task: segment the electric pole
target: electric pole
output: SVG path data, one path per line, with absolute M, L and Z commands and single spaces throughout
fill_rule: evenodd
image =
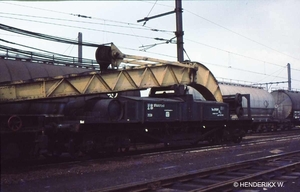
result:
M 177 59 L 179 62 L 183 62 L 184 60 L 184 54 L 183 41 L 183 37 L 184 33 L 183 30 L 182 13 L 183 12 L 182 5 L 182 0 L 175 0 L 175 4 L 176 20 L 176 32 L 175 32 L 177 39 Z
M 288 80 L 288 90 L 291 91 L 291 72 L 290 63 L 287 64 Z
M 78 63 L 82 63 L 82 34 L 80 31 L 78 34 Z
M 141 21 L 147 22 L 148 20 L 163 16 L 175 13 L 176 15 L 176 30 L 175 34 L 177 39 L 177 59 L 179 62 L 183 62 L 184 60 L 183 36 L 184 34 L 183 30 L 182 13 L 183 12 L 182 5 L 182 0 L 175 0 L 175 10 L 154 16 L 150 17 L 146 17 L 143 19 L 137 20 L 137 22 L 143 22 Z

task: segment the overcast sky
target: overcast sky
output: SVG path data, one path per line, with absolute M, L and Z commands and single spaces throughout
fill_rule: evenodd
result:
M 200 62 L 208 67 L 219 81 L 228 81 L 244 83 L 262 83 L 287 81 L 287 63 L 291 63 L 292 73 L 292 88 L 300 90 L 300 0 L 275 0 L 271 1 L 249 0 L 231 1 L 227 0 L 187 1 L 183 0 L 183 13 L 184 47 L 188 55 L 184 58 Z M 151 16 L 175 10 L 175 1 L 159 1 L 86 1 L 40 2 L 0 1 L 0 23 L 27 30 L 76 40 L 78 32 L 82 32 L 84 41 L 100 44 L 112 42 L 124 53 L 134 55 L 139 55 L 175 61 L 177 60 L 176 44 L 160 44 L 165 42 L 156 40 L 154 38 L 172 39 L 176 29 L 175 14 L 170 15 L 150 20 L 143 26 L 143 22 L 137 24 L 137 20 Z M 35 39 L 0 30 L 0 37 L 3 39 L 67 55 L 77 55 L 77 46 Z M 95 49 L 84 47 L 83 57 L 94 59 Z M 272 85 L 272 88 L 287 88 L 287 83 Z M 159 44 L 144 51 L 139 51 L 148 46 L 149 45 Z M 76 14 L 84 15 L 92 18 L 79 18 Z M 163 31 L 156 32 L 150 29 L 158 29 Z M 4 45 L 11 46 L 13 45 L 0 42 Z

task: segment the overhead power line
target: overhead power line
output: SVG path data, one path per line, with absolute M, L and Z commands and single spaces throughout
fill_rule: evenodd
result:
M 150 14 L 155 6 L 157 2 L 157 0 L 156 0 L 149 12 L 147 16 L 146 17 L 146 18 L 149 17 Z M 143 24 L 144 27 L 147 22 L 147 20 L 145 20 Z
M 216 47 L 206 44 L 193 40 L 185 38 L 188 41 L 198 44 L 214 49 L 216 49 L 216 50 L 228 53 L 242 57 L 249 59 L 250 59 L 261 62 L 270 64 L 275 66 L 282 67 L 282 65 L 271 62 L 266 61 L 252 57 L 248 56 L 233 52 L 223 49 Z M 294 70 L 300 71 L 299 69 L 291 68 Z
M 300 58 L 297 58 L 293 56 L 286 54 L 271 47 L 263 44 L 246 36 L 236 32 L 232 30 L 217 23 L 207 19 L 191 11 L 185 9 L 185 11 L 204 20 L 213 24 L 228 31 L 244 38 L 255 43 L 267 48 L 271 50 L 281 54 L 297 60 L 300 60 Z
M 1 17 L 13 19 L 19 19 L 26 20 L 32 22 L 42 22 L 44 21 L 34 20 L 24 19 L 24 17 L 26 17 L 38 19 L 43 19 L 61 21 L 70 22 L 90 24 L 98 25 L 102 25 L 115 27 L 126 28 L 134 29 L 151 31 L 160 32 L 173 32 L 171 31 L 164 30 L 158 29 L 150 28 L 139 26 L 123 25 L 111 24 L 95 22 L 78 20 L 63 19 L 59 18 L 48 17 L 33 15 L 20 14 L 10 13 L 6 13 L 2 12 L 1 14 L 0 12 Z M 8 15 L 19 16 L 23 18 L 20 18 L 4 16 L 2 15 Z M 54 25 L 58 25 L 57 23 L 53 23 L 53 24 Z M 52 23 L 48 23 L 51 24 L 52 24 Z
M 118 32 L 109 31 L 96 29 L 82 27 L 69 25 L 64 24 L 60 24 L 48 22 L 40 21 L 30 20 L 19 18 L 5 17 L 8 18 L 20 20 L 24 20 L 27 21 L 36 22 L 40 23 L 49 24 L 60 26 L 76 28 L 84 29 L 88 30 L 104 32 L 109 33 L 121 35 L 136 37 L 144 38 L 149 39 L 153 39 L 152 37 L 146 36 L 136 35 L 124 33 Z
M 279 75 L 275 75 L 273 74 L 279 72 L 277 71 L 276 71 L 270 74 L 266 74 L 262 72 L 255 71 L 249 70 L 244 69 L 230 66 L 230 67 L 222 65 L 223 64 L 219 64 L 202 61 L 201 63 L 206 64 L 204 65 L 210 64 L 208 65 L 213 65 L 218 67 L 227 68 L 227 69 L 229 68 L 233 70 L 236 70 L 249 73 L 255 74 L 262 75 L 270 77 L 285 79 L 286 79 L 286 77 L 278 76 Z M 287 67 L 285 66 L 280 66 L 282 67 L 278 70 L 282 71 Z M 300 80 L 294 79 L 292 80 L 299 82 L 300 82 Z M 258 82 L 262 81 L 260 80 L 258 81 L 256 82 Z
M 25 7 L 33 9 L 41 10 L 61 14 L 78 17 L 81 18 L 97 20 L 99 20 L 107 22 L 116 23 L 124 25 L 124 27 L 127 26 L 129 27 L 132 26 L 140 27 L 140 29 L 143 28 L 153 31 L 168 32 L 174 32 L 172 31 L 158 29 L 154 29 L 150 27 L 144 26 L 138 25 L 140 24 L 126 22 L 122 21 L 111 20 L 109 19 L 100 18 L 92 16 L 80 14 L 74 13 L 70 13 L 53 10 L 37 7 L 30 6 L 26 5 L 21 5 L 8 2 L 0 2 L 0 3 L 9 4 L 11 5 Z M 82 22 L 82 21 L 83 20 L 79 21 Z
M 17 28 L 2 24 L 0 24 L 0 29 L 15 33 L 32 37 L 41 39 L 54 41 L 64 43 L 73 44 L 77 45 L 78 43 L 77 41 L 60 37 L 53 36 L 40 33 L 38 33 L 21 29 Z M 83 46 L 98 47 L 99 45 L 100 44 L 89 43 L 83 42 L 82 44 Z M 108 42 L 107 44 L 109 44 Z

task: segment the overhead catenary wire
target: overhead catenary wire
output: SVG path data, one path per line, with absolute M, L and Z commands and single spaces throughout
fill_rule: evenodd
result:
M 262 60 L 251 57 L 248 58 L 248 56 L 242 55 L 242 57 L 250 59 L 254 59 L 258 61 L 262 61 Z M 282 65 L 276 63 L 263 61 L 264 62 L 268 63 L 269 65 L 271 63 L 276 65 L 277 66 L 283 67 L 282 66 Z M 237 55 L 237 54 L 231 52 L 229 52 L 235 55 Z M 292 68 L 294 70 L 300 71 L 300 70 Z M 73 14 L 73 16 L 76 16 L 76 14 Z M 238 54 L 240 57 L 241 55 L 242 54 Z M 92 17 L 92 19 L 96 19 L 94 18 Z M 83 16 L 80 14 L 79 14 L 79 15 Z M 109 20 L 104 20 L 107 21 Z M 64 14 L 66 14 L 65 12 Z M 90 16 L 86 16 L 88 17 Z M 86 18 L 88 19 L 90 18 Z M 125 22 L 124 24 L 126 24 Z M 227 50 L 226 52 L 228 52 Z M 78 15 L 77 16 L 78 18 Z
M 147 18 L 150 14 L 155 6 L 157 2 L 157 0 L 156 0 L 149 12 L 147 16 L 144 18 Z M 147 20 L 145 20 L 143 24 L 144 27 L 147 22 Z
M 21 19 L 33 22 L 43 22 L 43 21 L 24 19 L 24 17 L 27 17 L 37 19 L 55 20 L 56 21 L 71 22 L 78 23 L 83 24 L 81 23 L 87 24 L 100 25 L 104 25 L 113 27 L 128 28 L 140 30 L 154 31 L 157 32 L 172 32 L 172 31 L 157 29 L 152 28 L 148 28 L 138 25 L 140 26 L 122 25 L 112 24 L 96 22 L 87 21 L 77 20 L 66 19 L 50 17 L 41 16 L 33 15 L 20 14 L 10 13 L 0 12 L 0 17 L 15 19 L 19 19 L 21 18 L 14 17 L 2 16 L 5 15 L 10 15 L 22 17 Z M 105 21 L 107 20 L 102 19 Z M 52 23 L 48 23 L 51 24 L 52 24 Z M 53 23 L 54 24 L 55 26 L 55 23 Z
M 201 16 L 200 15 L 188 10 L 184 9 L 186 12 L 191 14 L 204 20 L 213 24 L 230 32 L 242 37 L 259 45 L 264 47 L 281 54 L 297 60 L 300 60 L 300 58 L 297 58 L 291 55 L 284 53 L 273 48 L 257 41 L 250 38 L 246 36 L 232 30 L 217 23 L 205 18 Z
M 109 33 L 121 35 L 136 37 L 135 35 L 131 34 L 123 33 L 119 32 L 115 32 L 111 31 L 103 30 L 88 28 L 75 26 L 63 24 L 52 23 L 48 22 L 38 21 L 30 20 L 33 22 L 35 22 L 47 24 L 51 24 L 61 26 L 68 27 L 77 28 L 89 30 L 104 32 Z M 149 39 L 154 39 L 153 37 L 145 36 L 138 35 L 138 37 Z M 21 20 L 25 20 L 27 19 L 17 18 L 13 18 L 16 19 Z M 9 18 L 11 17 L 7 17 L 5 18 Z
M 3 46 L 0 46 L 0 50 L 9 50 L 10 52 L 17 53 L 21 53 L 28 58 L 32 58 L 33 56 L 33 59 L 38 60 L 50 62 L 55 58 L 55 62 L 64 63 L 74 63 L 74 57 L 72 57 L 47 51 L 43 51 L 52 55 L 47 55 L 39 53 L 12 48 Z M 237 70 L 241 71 L 255 74 L 259 74 L 267 76 L 270 76 L 278 78 L 285 79 L 285 77 L 278 76 L 273 76 L 272 74 L 266 75 L 266 74 L 254 71 L 246 70 L 234 67 L 231 67 L 231 69 Z M 86 58 L 85 64 L 92 64 L 97 62 L 93 60 L 87 60 Z M 226 67 L 222 65 L 209 63 L 207 62 L 203 62 L 203 64 L 207 64 L 216 65 L 220 67 L 226 68 Z M 1 40 L 5 42 L 14 44 L 22 46 L 23 46 L 25 45 L 22 45 L 6 41 L 1 39 Z M 300 80 L 294 79 L 294 78 L 291 80 L 295 81 L 300 82 Z M 131 49 L 129 48 L 121 47 L 125 49 Z M 31 47 L 25 46 L 29 48 L 36 49 Z M 165 55 L 161 54 L 164 56 L 168 56 L 169 55 Z M 37 49 L 35 50 L 39 50 L 41 49 Z
M 128 25 L 132 25 L 141 26 L 134 23 L 131 23 L 119 21 L 104 19 L 90 16 L 79 14 L 70 13 L 54 10 L 47 9 L 43 8 L 30 6 L 22 4 L 22 5 L 9 2 L 0 2 L 1 3 L 9 4 L 11 5 L 25 7 L 33 9 L 44 10 L 44 11 L 53 12 L 61 14 L 70 15 L 85 18 L 94 19 L 103 20 L 111 22 L 120 23 Z M 235 34 L 245 38 L 249 40 L 259 44 L 267 48 L 272 49 L 272 50 L 285 55 L 291 57 L 295 59 L 300 60 L 299 58 L 296 58 L 292 56 L 281 52 L 268 46 L 261 43 L 243 35 L 234 31 L 215 22 L 203 17 L 198 14 L 191 11 L 187 9 L 183 9 L 186 10 L 184 11 L 191 14 L 206 21 L 211 23 L 215 25 L 231 32 Z M 153 8 L 156 4 L 162 6 L 164 6 L 173 7 L 173 6 L 162 4 L 157 3 L 157 0 L 156 1 L 151 9 L 149 13 L 151 12 Z M 146 2 L 144 3 L 148 3 L 150 2 Z M 152 31 L 156 31 L 156 28 L 155 30 Z
M 142 38 L 153 39 L 153 38 L 146 36 L 139 36 L 135 34 L 134 35 L 132 34 L 121 33 L 117 32 L 109 31 L 94 29 L 89 28 L 77 27 L 78 28 L 100 31 L 110 33 L 124 35 L 133 36 L 137 38 L 138 37 Z M 270 62 L 265 61 L 248 56 L 243 55 L 236 53 L 231 52 L 232 54 L 258 61 L 263 62 L 265 62 L 273 65 L 282 66 L 279 64 L 277 64 Z M 205 44 L 198 42 L 185 38 L 186 40 L 190 41 L 195 42 L 198 44 L 199 44 L 212 48 L 222 51 L 224 51 L 229 52 L 229 51 L 219 48 Z M 228 28 L 224 27 L 203 17 L 202 17 L 199 15 L 187 10 L 187 12 L 191 12 L 190 13 L 200 17 L 201 18 L 206 20 L 220 27 L 227 29 Z M 74 26 L 66 25 L 54 23 L 45 22 L 41 21 L 35 21 L 31 20 L 29 21 L 45 23 L 50 24 L 58 25 L 70 27 L 76 27 Z M 127 24 L 129 23 L 124 22 L 120 22 L 111 20 L 104 20 L 106 21 L 110 21 L 120 23 Z M 165 32 L 169 32 L 171 31 L 162 30 L 150 29 L 153 31 L 160 31 Z M 70 13 L 60 12 L 54 11 L 54 12 L 66 14 L 68 14 Z M 46 9 L 42 9 L 42 10 L 51 11 L 51 10 Z M 16 19 L 26 20 L 27 19 L 15 18 Z M 291 68 L 294 70 L 298 70 L 299 69 Z M 31 8 L 34 8 L 32 7 L 28 6 Z M 74 15 L 75 14 L 70 14 L 72 15 Z M 233 33 L 234 31 L 231 30 Z M 154 44 L 157 45 L 159 44 Z M 138 26 L 140 26 L 139 24 Z M 231 29 L 228 29 L 229 30 Z
M 13 32 L 24 35 L 28 35 L 29 36 L 43 39 L 56 41 L 65 43 L 74 44 L 78 45 L 78 42 L 73 40 L 57 37 L 33 32 L 20 29 L 12 27 L 6 25 L 0 24 L 0 29 L 7 30 L 11 32 Z M 100 46 L 98 44 L 82 43 L 85 46 L 89 46 L 96 47 Z M 232 53 L 240 56 L 247 57 L 239 54 L 234 53 Z M 217 49 L 228 52 L 225 50 L 224 50 L 217 48 Z M 281 67 L 283 67 L 280 65 L 276 65 Z M 251 58 L 254 59 L 256 58 Z M 263 62 L 265 62 L 264 60 Z
M 203 61 L 200 63 L 207 65 L 211 65 L 219 67 L 226 68 L 228 69 L 229 68 L 233 70 L 236 70 L 245 72 L 249 73 L 262 75 L 264 76 L 273 77 L 277 78 L 286 79 L 286 77 L 278 76 L 279 75 L 275 76 L 273 74 L 278 72 L 278 70 L 270 74 L 266 74 L 262 72 L 255 71 L 249 70 L 244 69 L 231 66 L 230 67 L 222 65 L 222 64 L 211 63 L 209 62 Z M 280 71 L 284 70 L 285 67 L 286 69 L 286 66 L 279 68 Z M 300 80 L 296 79 L 292 79 L 298 82 L 300 82 Z M 256 82 L 258 82 L 262 81 L 260 80 L 258 81 Z
M 0 41 L 7 43 L 13 44 L 16 45 L 21 46 L 35 50 L 42 51 L 48 53 L 52 55 L 55 55 L 64 57 L 68 57 L 68 56 L 61 54 L 51 52 L 39 49 L 24 45 L 8 41 L 4 40 L 5 39 L 0 39 Z M 267 74 L 254 71 L 247 70 L 234 67 L 231 67 L 232 69 L 246 72 L 251 73 L 265 75 Z M 9 50 L 14 50 L 14 51 L 18 50 L 23 53 L 25 53 L 29 55 L 30 54 L 32 54 L 32 52 L 25 52 L 19 49 L 11 49 Z M 225 66 L 215 64 L 213 64 L 221 67 L 225 67 Z M 205 65 L 205 63 L 207 64 L 211 64 L 213 63 L 204 62 Z M 165 56 L 169 56 L 167 55 L 161 54 L 161 55 Z M 283 78 L 285 77 L 281 77 L 277 76 L 275 77 Z M 10 48 L 6 47 L 4 48 L 8 49 Z M 268 76 L 273 76 L 271 75 L 267 75 Z M 133 49 L 133 50 L 137 51 L 134 49 Z M 50 59 L 52 57 L 51 55 Z M 129 48 L 124 48 L 127 49 Z M 156 52 L 155 54 L 157 54 Z M 41 56 L 40 54 L 39 56 Z M 170 55 L 169 57 L 171 57 Z
M 78 42 L 77 41 L 65 38 L 59 37 L 54 36 L 40 33 L 29 31 L 21 29 L 6 25 L 2 24 L 0 24 L 0 29 L 5 30 L 10 32 L 19 34 L 24 35 L 41 39 L 54 41 L 64 43 L 72 44 L 76 44 L 77 46 Z M 93 47 L 97 47 L 100 45 L 98 44 L 82 42 L 82 45 L 87 46 Z M 106 43 L 109 44 L 111 43 Z
M 253 60 L 266 63 L 272 65 L 280 67 L 282 67 L 282 64 L 278 64 L 271 62 L 270 62 L 263 60 L 248 56 L 233 52 L 223 49 L 216 47 L 206 44 L 193 40 L 186 38 L 184 38 L 188 41 L 201 45 L 214 49 L 220 51 L 232 54 L 238 56 Z M 300 69 L 291 68 L 294 70 L 300 71 Z
M 21 33 L 20 31 L 17 33 L 21 34 L 26 35 L 24 34 L 29 34 L 28 36 L 34 37 L 42 39 L 53 40 L 60 42 L 68 43 L 77 45 L 79 43 L 76 41 L 72 40 L 72 41 L 60 38 L 58 39 L 50 38 L 50 36 L 48 34 L 47 37 L 39 36 L 40 35 L 36 36 L 34 35 L 30 32 L 25 30 L 21 30 L 24 32 L 25 31 L 29 33 Z M 267 63 L 273 65 L 282 67 L 282 65 L 262 60 L 248 56 L 232 52 L 229 53 L 242 57 L 258 61 Z M 208 47 L 221 51 L 226 52 L 228 53 L 229 51 L 209 45 L 196 41 L 190 39 L 184 38 L 188 41 Z M 141 36 L 134 34 L 117 33 L 118 34 L 127 35 L 137 37 L 152 39 L 156 39 L 157 40 L 158 38 L 147 37 L 145 36 Z M 8 28 L 13 28 L 13 27 L 8 26 L 8 27 L 5 27 L 7 25 L 0 24 L 0 29 L 7 30 L 11 32 L 13 32 L 13 30 L 9 30 Z M 98 44 L 88 43 L 83 43 L 84 46 L 88 46 L 97 47 L 100 45 Z M 153 44 L 155 46 L 161 44 L 165 44 L 166 42 L 165 43 L 161 43 Z M 145 49 L 148 49 L 154 46 L 146 46 L 147 48 Z M 116 32 L 109 31 L 106 31 L 104 32 L 114 33 Z M 300 70 L 293 68 L 291 69 L 295 70 L 300 71 Z M 93 30 L 89 28 L 87 28 L 90 30 Z M 103 31 L 105 30 L 101 30 L 99 31 Z M 14 28 L 15 29 L 17 29 L 18 28 Z M 144 51 L 146 50 L 144 49 L 143 49 Z M 60 24 L 55 24 L 58 25 Z
M 99 20 L 107 22 L 116 23 L 124 25 L 124 26 L 119 25 L 105 24 L 107 25 L 123 27 L 133 28 L 149 30 L 159 32 L 174 32 L 172 31 L 165 30 L 159 29 L 157 29 L 146 26 L 142 26 L 138 24 L 134 23 L 127 22 L 101 18 L 97 17 L 80 14 L 70 13 L 59 11 L 42 8 L 25 5 L 16 4 L 8 2 L 0 2 L 1 3 L 9 4 L 11 5 L 25 7 L 33 9 L 41 10 L 51 12 L 67 15 L 72 16 L 94 20 Z M 46 18 L 50 19 L 49 17 L 37 16 L 31 16 L 34 17 Z M 78 22 L 89 23 L 89 22 L 80 20 L 82 21 L 78 21 Z M 30 15 L 25 15 L 28 17 L 30 17 Z M 19 14 L 15 14 L 13 15 L 17 15 Z M 6 13 L 1 13 L 4 14 Z M 92 21 L 91 23 L 93 23 Z M 100 24 L 99 22 L 98 24 Z
M 254 74 L 258 74 L 266 76 L 270 76 L 279 78 L 284 79 L 285 79 L 285 77 L 275 76 L 274 76 L 271 74 L 267 75 L 267 74 L 255 71 L 252 71 L 239 68 L 233 67 L 231 65 L 231 69 L 237 70 L 245 72 Z M 220 67 L 224 67 L 227 68 L 226 66 L 216 64 L 212 64 Z M 10 42 L 0 39 L 2 41 L 4 41 L 8 43 L 16 44 L 17 45 L 21 45 L 19 44 L 18 44 Z M 34 48 L 27 46 L 22 45 L 25 47 L 34 49 Z M 27 55 L 33 54 L 30 52 L 26 52 Z M 204 62 L 204 64 L 211 64 L 213 63 Z M 54 55 L 64 56 L 66 55 L 56 54 Z M 44 51 L 48 53 L 55 54 L 52 52 Z M 18 50 L 16 49 L 11 49 L 16 52 Z M 20 51 L 20 52 L 24 53 L 25 52 Z M 161 54 L 161 55 L 166 56 L 166 55 Z M 296 81 L 300 81 L 298 80 L 294 79 Z M 39 50 L 41 49 L 37 49 L 35 50 Z M 6 49 L 8 49 L 7 46 Z M 128 49 L 127 47 L 126 49 Z M 48 58 L 49 60 L 49 57 Z

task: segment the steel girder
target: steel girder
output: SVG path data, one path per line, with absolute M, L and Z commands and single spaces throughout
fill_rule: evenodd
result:
M 204 96 L 210 100 L 222 101 L 222 96 L 217 81 L 210 71 L 203 65 L 199 63 L 189 63 L 185 64 L 179 63 L 172 63 L 170 64 L 160 64 L 139 66 L 121 70 L 108 70 L 104 72 L 94 72 L 86 74 L 72 74 L 70 75 L 44 79 L 42 78 L 26 81 L 16 82 L 4 85 L 0 85 L 0 103 L 40 99 L 58 98 L 65 97 L 96 94 L 103 93 L 111 93 L 129 90 L 137 90 L 155 87 L 164 87 L 179 84 L 190 85 L 204 93 Z

